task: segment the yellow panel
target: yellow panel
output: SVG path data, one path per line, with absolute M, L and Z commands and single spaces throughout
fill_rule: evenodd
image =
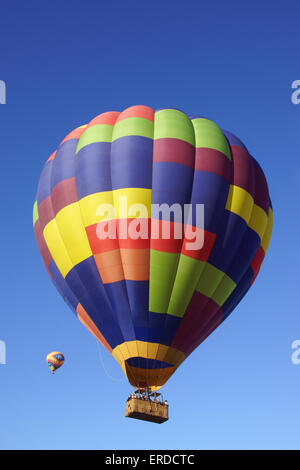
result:
M 186 356 L 184 353 L 172 347 L 160 344 L 159 347 L 157 355 L 155 359 L 166 362 L 170 364 L 178 366 L 179 364 L 185 360 Z
M 132 366 L 126 365 L 126 370 L 128 379 L 135 387 L 139 386 L 139 384 L 144 383 L 148 385 L 152 389 L 153 386 L 161 387 L 169 378 L 175 371 L 177 367 L 171 367 L 159 369 L 145 369 Z
M 151 217 L 151 189 L 139 188 L 126 188 L 116 190 L 96 193 L 86 196 L 79 201 L 83 222 L 85 227 L 107 220 L 112 220 L 122 218 L 134 218 L 138 217 L 149 218 Z
M 113 356 L 121 354 L 125 361 L 131 357 L 137 357 L 138 353 L 136 345 L 136 341 L 131 341 L 129 342 L 125 342 L 119 345 L 115 348 L 113 349 L 112 354 Z
M 176 349 L 169 346 L 163 345 L 156 343 L 150 343 L 142 341 L 136 341 L 124 342 L 113 349 L 112 354 L 115 357 L 119 356 L 120 351 L 125 360 L 126 360 L 132 357 L 144 357 L 150 359 L 156 359 L 162 361 L 168 362 L 172 364 L 177 364 L 182 362 L 186 357 L 184 353 Z M 142 355 L 137 353 L 140 351 L 144 354 Z
M 94 193 L 83 198 L 79 201 L 82 218 L 85 227 L 98 223 L 105 220 L 112 220 L 115 218 L 115 214 L 109 214 L 109 206 L 113 207 L 113 195 L 112 191 L 106 191 L 104 192 Z M 105 212 L 107 208 L 107 214 Z
M 75 265 L 93 255 L 92 253 L 83 223 L 82 223 L 80 207 L 78 201 L 63 208 L 56 216 L 57 225 L 62 238 L 71 261 Z
M 132 209 L 132 206 L 137 204 L 141 205 L 141 213 L 140 217 L 146 217 L 148 214 L 148 218 L 152 217 L 151 216 L 151 204 L 152 190 L 144 188 L 126 188 L 113 191 L 114 204 L 116 213 L 116 219 L 123 218 L 132 218 L 139 217 L 139 215 L 130 213 L 130 209 Z
M 254 203 L 251 216 L 248 226 L 258 234 L 261 240 L 266 229 L 268 217 L 264 210 L 260 207 Z
M 122 366 L 123 361 L 124 363 L 124 358 L 122 354 L 121 353 L 120 349 L 115 348 L 112 352 L 113 353 L 111 353 L 115 360 Z
M 152 358 L 156 357 L 158 351 L 159 345 L 158 343 L 152 343 L 148 342 L 147 345 L 147 356 L 148 358 Z
M 251 214 L 254 201 L 251 195 L 244 189 L 234 185 L 230 185 L 229 193 L 226 204 L 226 209 L 238 215 L 245 220 L 248 225 Z
M 264 234 L 263 237 L 261 245 L 265 253 L 266 253 L 267 250 L 270 242 L 272 232 L 273 222 L 273 212 L 271 208 L 269 208 L 269 214 L 267 224 L 267 226 Z
M 147 342 L 139 341 L 137 341 L 137 345 L 139 353 L 139 357 L 143 357 L 147 358 L 148 356 L 147 346 L 148 344 Z
M 63 277 L 65 277 L 70 270 L 72 269 L 73 265 L 71 261 L 67 251 L 63 240 L 60 234 L 57 225 L 55 217 L 45 227 L 43 233 L 46 243 L 54 261 Z

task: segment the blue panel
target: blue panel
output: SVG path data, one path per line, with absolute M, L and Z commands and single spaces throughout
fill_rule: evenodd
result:
M 136 333 L 133 324 L 133 319 L 131 314 L 127 291 L 126 284 L 123 279 L 122 281 L 106 284 L 104 286 L 106 293 L 110 301 L 112 310 L 116 313 L 117 319 L 118 322 L 123 335 L 124 341 L 132 341 L 136 339 Z
M 153 175 L 152 198 L 152 204 L 160 204 L 165 203 L 171 205 L 175 203 L 182 204 L 191 202 L 190 200 L 192 189 L 194 170 L 187 166 L 172 162 L 153 162 Z
M 129 366 L 141 368 L 146 369 L 155 369 L 168 368 L 173 366 L 173 365 L 162 361 L 151 359 L 136 357 L 132 357 L 134 358 L 127 359 L 126 362 Z
M 173 339 L 181 321 L 181 318 L 171 315 L 152 312 L 149 312 L 148 326 L 149 334 L 149 342 L 159 343 L 165 345 L 170 346 Z
M 195 170 L 194 179 L 191 201 L 192 204 L 204 204 L 204 226 L 206 230 L 212 233 L 218 233 L 219 229 L 224 213 L 229 190 L 229 184 L 223 177 L 207 171 Z M 193 225 L 196 226 L 195 214 L 193 214 Z
M 113 189 L 130 188 L 146 188 L 151 189 L 152 185 L 152 171 L 153 149 L 153 140 L 142 136 L 125 136 L 118 139 L 111 144 L 111 167 L 112 187 Z
M 92 143 L 80 149 L 75 158 L 76 171 L 75 169 L 77 190 L 79 199 L 91 194 L 99 192 L 109 191 L 112 189 L 111 184 L 110 155 L 111 144 L 106 142 L 101 142 L 97 143 Z
M 148 314 L 149 292 L 149 281 L 137 281 L 125 280 L 128 297 L 135 334 L 137 340 L 148 341 Z
M 232 279 L 237 283 L 239 282 L 251 263 L 255 255 L 260 244 L 260 238 L 257 233 L 248 227 L 244 233 L 243 238 L 237 251 L 234 256 L 234 258 L 227 271 L 228 276 Z
M 218 228 L 217 236 L 213 247 L 207 262 L 212 264 L 225 273 L 233 260 L 240 245 L 247 228 L 247 224 L 242 218 L 230 211 L 225 210 L 220 225 Z
M 93 256 L 91 256 L 78 264 L 71 269 L 66 276 L 66 280 L 73 292 L 76 292 L 77 297 L 79 299 L 86 295 L 88 291 L 92 291 L 98 288 L 99 284 L 103 285 L 96 265 Z
M 43 168 L 39 181 L 38 185 L 36 198 L 38 205 L 51 194 L 51 177 L 53 162 L 53 160 L 48 161 Z
M 53 259 L 50 263 L 49 267 L 49 271 L 52 277 L 52 280 L 55 286 L 63 298 L 72 310 L 76 311 L 77 306 L 78 304 L 78 300 L 61 274 L 56 265 Z
M 175 316 L 174 315 L 166 314 L 166 316 L 162 333 L 160 340 L 160 343 L 168 346 L 171 345 L 171 344 L 176 333 L 183 318 Z
M 79 301 L 108 343 L 113 348 L 124 341 L 116 315 L 112 308 L 93 257 L 92 256 L 74 267 L 66 276 L 66 281 L 74 293 L 75 291 Z
M 111 347 L 113 349 L 118 345 L 124 342 L 124 339 L 114 313 L 109 307 L 106 301 L 106 298 L 103 294 L 103 290 L 99 288 L 86 296 L 80 299 L 81 304 L 88 314 L 91 319 L 104 337 Z
M 127 289 L 129 302 L 130 302 L 131 312 L 136 314 L 137 320 L 139 317 L 139 312 L 143 317 L 146 312 L 148 314 L 149 290 L 149 280 L 141 281 L 125 280 Z
M 224 315 L 224 319 L 227 318 L 234 309 L 245 295 L 248 291 L 251 285 L 254 275 L 254 273 L 251 267 L 249 267 L 242 279 L 235 289 L 223 305 L 222 310 Z
M 235 135 L 230 132 L 226 130 L 222 129 L 222 131 L 226 138 L 230 146 L 232 145 L 234 146 L 238 146 L 244 148 L 246 151 L 247 149 L 241 140 L 235 136 Z
M 64 180 L 75 176 L 75 162 L 74 160 L 76 148 L 78 143 L 78 139 L 72 139 L 65 142 L 59 147 L 57 151 L 54 159 L 52 160 L 53 164 L 51 178 L 51 191 L 55 185 Z

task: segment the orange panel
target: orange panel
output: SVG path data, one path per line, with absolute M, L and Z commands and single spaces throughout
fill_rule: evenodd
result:
M 100 332 L 96 326 L 90 318 L 85 310 L 79 302 L 76 310 L 78 319 L 82 322 L 82 323 L 98 340 L 111 354 L 112 350 L 112 349 Z
M 103 283 L 108 283 L 117 282 L 124 279 L 124 275 L 122 263 L 119 250 L 115 250 L 107 252 L 101 253 L 93 255 L 99 272 Z
M 149 280 L 150 249 L 127 249 L 121 248 L 120 250 L 122 261 L 123 268 L 125 279 L 130 280 L 140 281 L 145 280 Z

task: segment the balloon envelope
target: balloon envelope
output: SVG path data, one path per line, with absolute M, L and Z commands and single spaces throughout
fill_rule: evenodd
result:
M 230 132 L 222 130 L 212 121 L 202 116 L 188 116 L 178 109 L 153 110 L 146 106 L 134 106 L 121 112 L 106 112 L 70 133 L 46 162 L 39 181 L 33 216 L 35 235 L 46 268 L 55 286 L 79 319 L 119 362 L 131 384 L 136 387 L 160 388 L 190 353 L 224 321 L 244 296 L 256 278 L 268 247 L 272 230 L 272 209 L 266 180 L 262 169 L 240 140 Z
M 65 359 L 63 354 L 57 351 L 55 351 L 50 353 L 49 353 L 46 358 L 47 363 L 53 374 L 58 368 L 60 368 L 63 364 Z

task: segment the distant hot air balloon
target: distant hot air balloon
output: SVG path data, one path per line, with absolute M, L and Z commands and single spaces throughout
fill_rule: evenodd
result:
M 49 353 L 46 358 L 47 363 L 53 374 L 54 374 L 55 371 L 63 365 L 65 359 L 63 354 L 59 352 L 55 351 L 50 353 Z
M 156 112 L 147 106 L 133 106 L 121 112 L 112 111 L 101 114 L 89 123 L 74 130 L 66 137 L 45 164 L 39 182 L 33 216 L 36 239 L 47 270 L 54 284 L 79 319 L 117 360 L 131 384 L 138 389 L 157 390 L 166 382 L 188 355 L 224 321 L 244 296 L 255 280 L 268 247 L 272 230 L 272 212 L 267 183 L 262 169 L 238 138 L 203 116 L 189 116 L 176 109 L 161 109 Z

